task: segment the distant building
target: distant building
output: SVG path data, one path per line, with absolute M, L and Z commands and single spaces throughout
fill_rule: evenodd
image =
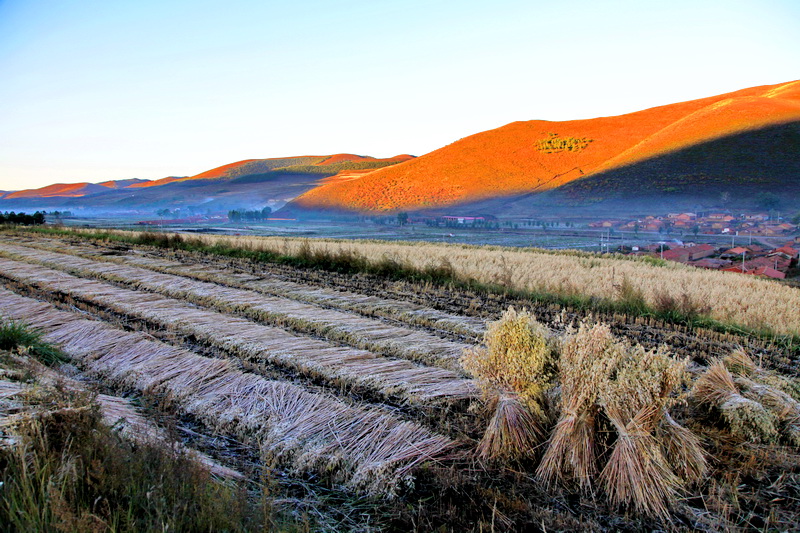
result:
M 700 260 L 689 263 L 690 265 L 698 268 L 713 269 L 720 269 L 728 267 L 731 265 L 731 261 L 727 260 L 711 258 L 706 258 Z
M 785 273 L 781 272 L 767 266 L 763 266 L 752 269 L 748 269 L 742 265 L 722 269 L 723 271 L 734 272 L 742 274 L 752 275 L 776 279 L 785 279 Z
M 738 258 L 744 255 L 746 259 L 747 257 L 752 257 L 752 252 L 749 248 L 743 247 L 734 247 L 723 252 L 720 256 L 722 258 Z
M 671 261 L 684 263 L 688 262 L 690 257 L 690 253 L 687 248 L 678 247 L 663 251 L 660 255 L 663 259 Z
M 688 252 L 688 257 L 690 261 L 694 261 L 708 257 L 715 254 L 716 250 L 713 245 L 707 244 L 701 244 L 686 248 L 685 251 Z

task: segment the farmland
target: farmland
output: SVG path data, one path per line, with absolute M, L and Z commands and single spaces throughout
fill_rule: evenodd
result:
M 183 238 L 160 235 L 150 246 L 135 242 L 140 235 L 123 232 L 105 233 L 4 231 L 0 235 L 0 318 L 27 324 L 64 351 L 80 376 L 108 393 L 151 402 L 208 438 L 183 439 L 220 468 L 245 472 L 241 458 L 298 482 L 369 503 L 360 520 L 340 521 L 340 529 L 453 530 L 568 529 L 638 529 L 662 526 L 667 507 L 674 525 L 684 529 L 765 527 L 789 530 L 797 525 L 798 478 L 796 401 L 762 383 L 776 383 L 790 391 L 797 375 L 798 290 L 766 281 L 627 259 L 526 250 L 392 243 L 196 237 L 193 250 Z M 499 404 L 507 410 L 522 402 L 553 412 L 544 432 L 566 427 L 565 413 L 587 411 L 607 425 L 594 429 L 598 435 L 619 431 L 617 442 L 598 437 L 596 463 L 624 456 L 621 446 L 635 429 L 626 394 L 630 387 L 619 376 L 636 375 L 639 358 L 670 374 L 670 386 L 646 401 L 662 403 L 668 427 L 693 430 L 706 447 L 709 465 L 677 472 L 663 488 L 664 499 L 648 503 L 624 488 L 610 488 L 613 472 L 593 480 L 582 476 L 577 489 L 564 482 L 572 471 L 558 461 L 558 447 L 540 442 L 508 458 L 498 440 L 487 441 L 487 427 L 502 419 L 493 411 L 492 395 L 501 389 Z M 532 390 L 536 375 L 512 382 L 505 367 L 488 379 L 486 361 L 465 364 L 464 354 L 492 355 L 491 335 L 503 327 L 485 325 L 503 316 L 528 317 L 505 312 L 510 307 L 528 309 L 541 338 L 542 368 L 550 368 L 557 353 L 582 373 L 582 335 L 607 342 L 619 374 L 607 373 L 609 396 L 602 389 L 579 405 L 565 391 L 579 391 L 585 383 L 552 371 Z M 720 421 L 711 422 L 701 407 L 718 401 L 705 372 L 742 350 L 749 377 L 738 377 L 732 363 L 714 372 L 733 382 L 726 401 L 751 389 L 783 402 L 783 414 L 749 443 Z M 289 261 L 268 261 L 268 252 L 286 257 L 359 258 L 360 271 L 345 271 L 341 263 L 320 261 L 316 268 Z M 450 277 L 398 276 L 378 267 L 389 262 L 402 272 L 447 271 Z M 687 399 L 691 384 L 681 385 L 682 364 L 688 369 L 687 382 L 701 380 L 696 402 Z M 560 379 L 562 398 L 547 398 L 542 391 Z M 213 437 L 237 446 L 208 446 Z M 667 302 L 674 312 L 652 313 Z M 590 329 L 597 322 L 608 324 L 608 329 Z M 543 474 L 542 454 L 551 469 Z M 220 253 L 237 248 L 249 253 Z M 317 526 L 336 529 L 321 519 Z

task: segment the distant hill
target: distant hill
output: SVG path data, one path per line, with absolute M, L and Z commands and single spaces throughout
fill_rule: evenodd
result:
M 148 180 L 133 178 L 134 179 L 118 180 L 113 180 L 99 183 L 97 184 L 108 188 L 116 189 L 125 188 L 145 183 L 153 183 Z
M 518 122 L 468 137 L 420 157 L 349 180 L 332 180 L 309 191 L 293 202 L 294 208 L 368 212 L 439 209 L 478 204 L 497 212 L 507 209 L 506 204 L 552 191 L 547 197 L 564 205 L 594 203 L 624 194 L 669 195 L 696 185 L 698 181 L 717 184 L 721 191 L 728 188 L 725 179 L 733 175 L 752 181 L 748 190 L 757 190 L 760 183 L 781 193 L 781 187 L 800 179 L 797 174 L 786 175 L 800 156 L 793 123 L 800 121 L 800 81 L 752 88 L 712 97 L 658 107 L 620 116 L 561 122 L 534 121 Z M 785 129 L 769 129 L 787 124 Z M 770 137 L 770 133 L 780 133 L 780 137 Z M 736 141 L 722 142 L 735 136 Z
M 225 165 L 188 177 L 170 177 L 152 181 L 136 179 L 103 182 L 99 184 L 84 183 L 74 184 L 58 184 L 36 189 L 12 192 L 0 197 L 0 210 L 66 209 L 79 208 L 102 212 L 114 212 L 141 211 L 164 207 L 192 207 L 202 210 L 221 210 L 269 206 L 277 208 L 323 181 L 341 174 L 344 180 L 353 173 L 361 175 L 414 157 L 406 155 L 383 159 L 351 154 L 336 154 L 328 156 L 303 156 L 299 157 L 245 160 Z
M 64 184 L 54 184 L 37 189 L 30 189 L 11 192 L 4 196 L 2 200 L 16 200 L 30 198 L 70 197 L 78 197 L 105 191 L 108 188 L 98 184 L 87 183 Z

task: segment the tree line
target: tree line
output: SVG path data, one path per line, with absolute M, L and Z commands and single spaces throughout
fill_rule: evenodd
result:
M 228 218 L 230 222 L 253 221 L 259 221 L 267 219 L 272 212 L 271 208 L 267 206 L 260 210 L 232 210 L 228 211 Z
M 7 212 L 0 214 L 0 224 L 34 225 L 40 225 L 45 223 L 45 213 L 37 211 L 31 215 L 23 212 L 17 213 L 13 212 Z

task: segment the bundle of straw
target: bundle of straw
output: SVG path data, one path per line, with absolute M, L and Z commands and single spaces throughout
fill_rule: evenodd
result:
M 692 391 L 692 397 L 698 405 L 712 407 L 718 409 L 733 434 L 752 441 L 769 443 L 776 441 L 778 436 L 777 423 L 777 417 L 758 402 L 746 397 L 741 394 L 730 372 L 722 361 L 717 361 L 711 364 L 695 384 Z
M 524 309 L 519 313 L 512 306 L 496 321 L 489 324 L 484 337 L 484 346 L 466 350 L 460 363 L 477 381 L 489 403 L 493 416 L 478 447 L 479 456 L 485 459 L 495 458 L 514 459 L 531 454 L 536 444 L 545 438 L 548 421 L 548 415 L 543 406 L 543 393 L 549 387 L 553 374 L 553 352 L 549 339 L 551 333 Z
M 614 337 L 607 325 L 598 323 L 592 326 L 583 321 L 576 332 L 569 333 L 563 343 L 559 363 L 559 375 L 561 383 L 561 394 L 560 399 L 561 415 L 550 438 L 542 461 L 537 469 L 537 477 L 551 487 L 558 482 L 565 483 L 574 480 L 582 490 L 591 490 L 593 478 L 597 471 L 597 418 L 599 414 L 598 397 L 619 357 Z
M 516 394 L 507 392 L 498 396 L 491 408 L 494 413 L 483 436 L 477 448 L 479 455 L 482 459 L 518 459 L 532 453 L 536 445 L 544 439 L 545 433 L 541 423 L 521 401 Z
M 669 418 L 666 410 L 674 390 L 680 384 L 685 368 L 685 362 L 675 361 L 663 350 L 644 351 L 641 347 L 619 343 L 621 356 L 613 378 L 608 381 L 599 398 L 604 412 L 618 433 L 609 459 L 600 475 L 600 479 L 611 502 L 616 505 L 630 506 L 644 514 L 667 517 L 669 506 L 675 499 L 681 480 L 669 464 L 678 462 L 683 473 L 700 476 L 705 471 L 705 459 L 698 441 L 685 429 Z M 657 430 L 666 417 L 669 443 L 661 442 L 656 438 Z M 667 454 L 683 449 L 673 457 Z

